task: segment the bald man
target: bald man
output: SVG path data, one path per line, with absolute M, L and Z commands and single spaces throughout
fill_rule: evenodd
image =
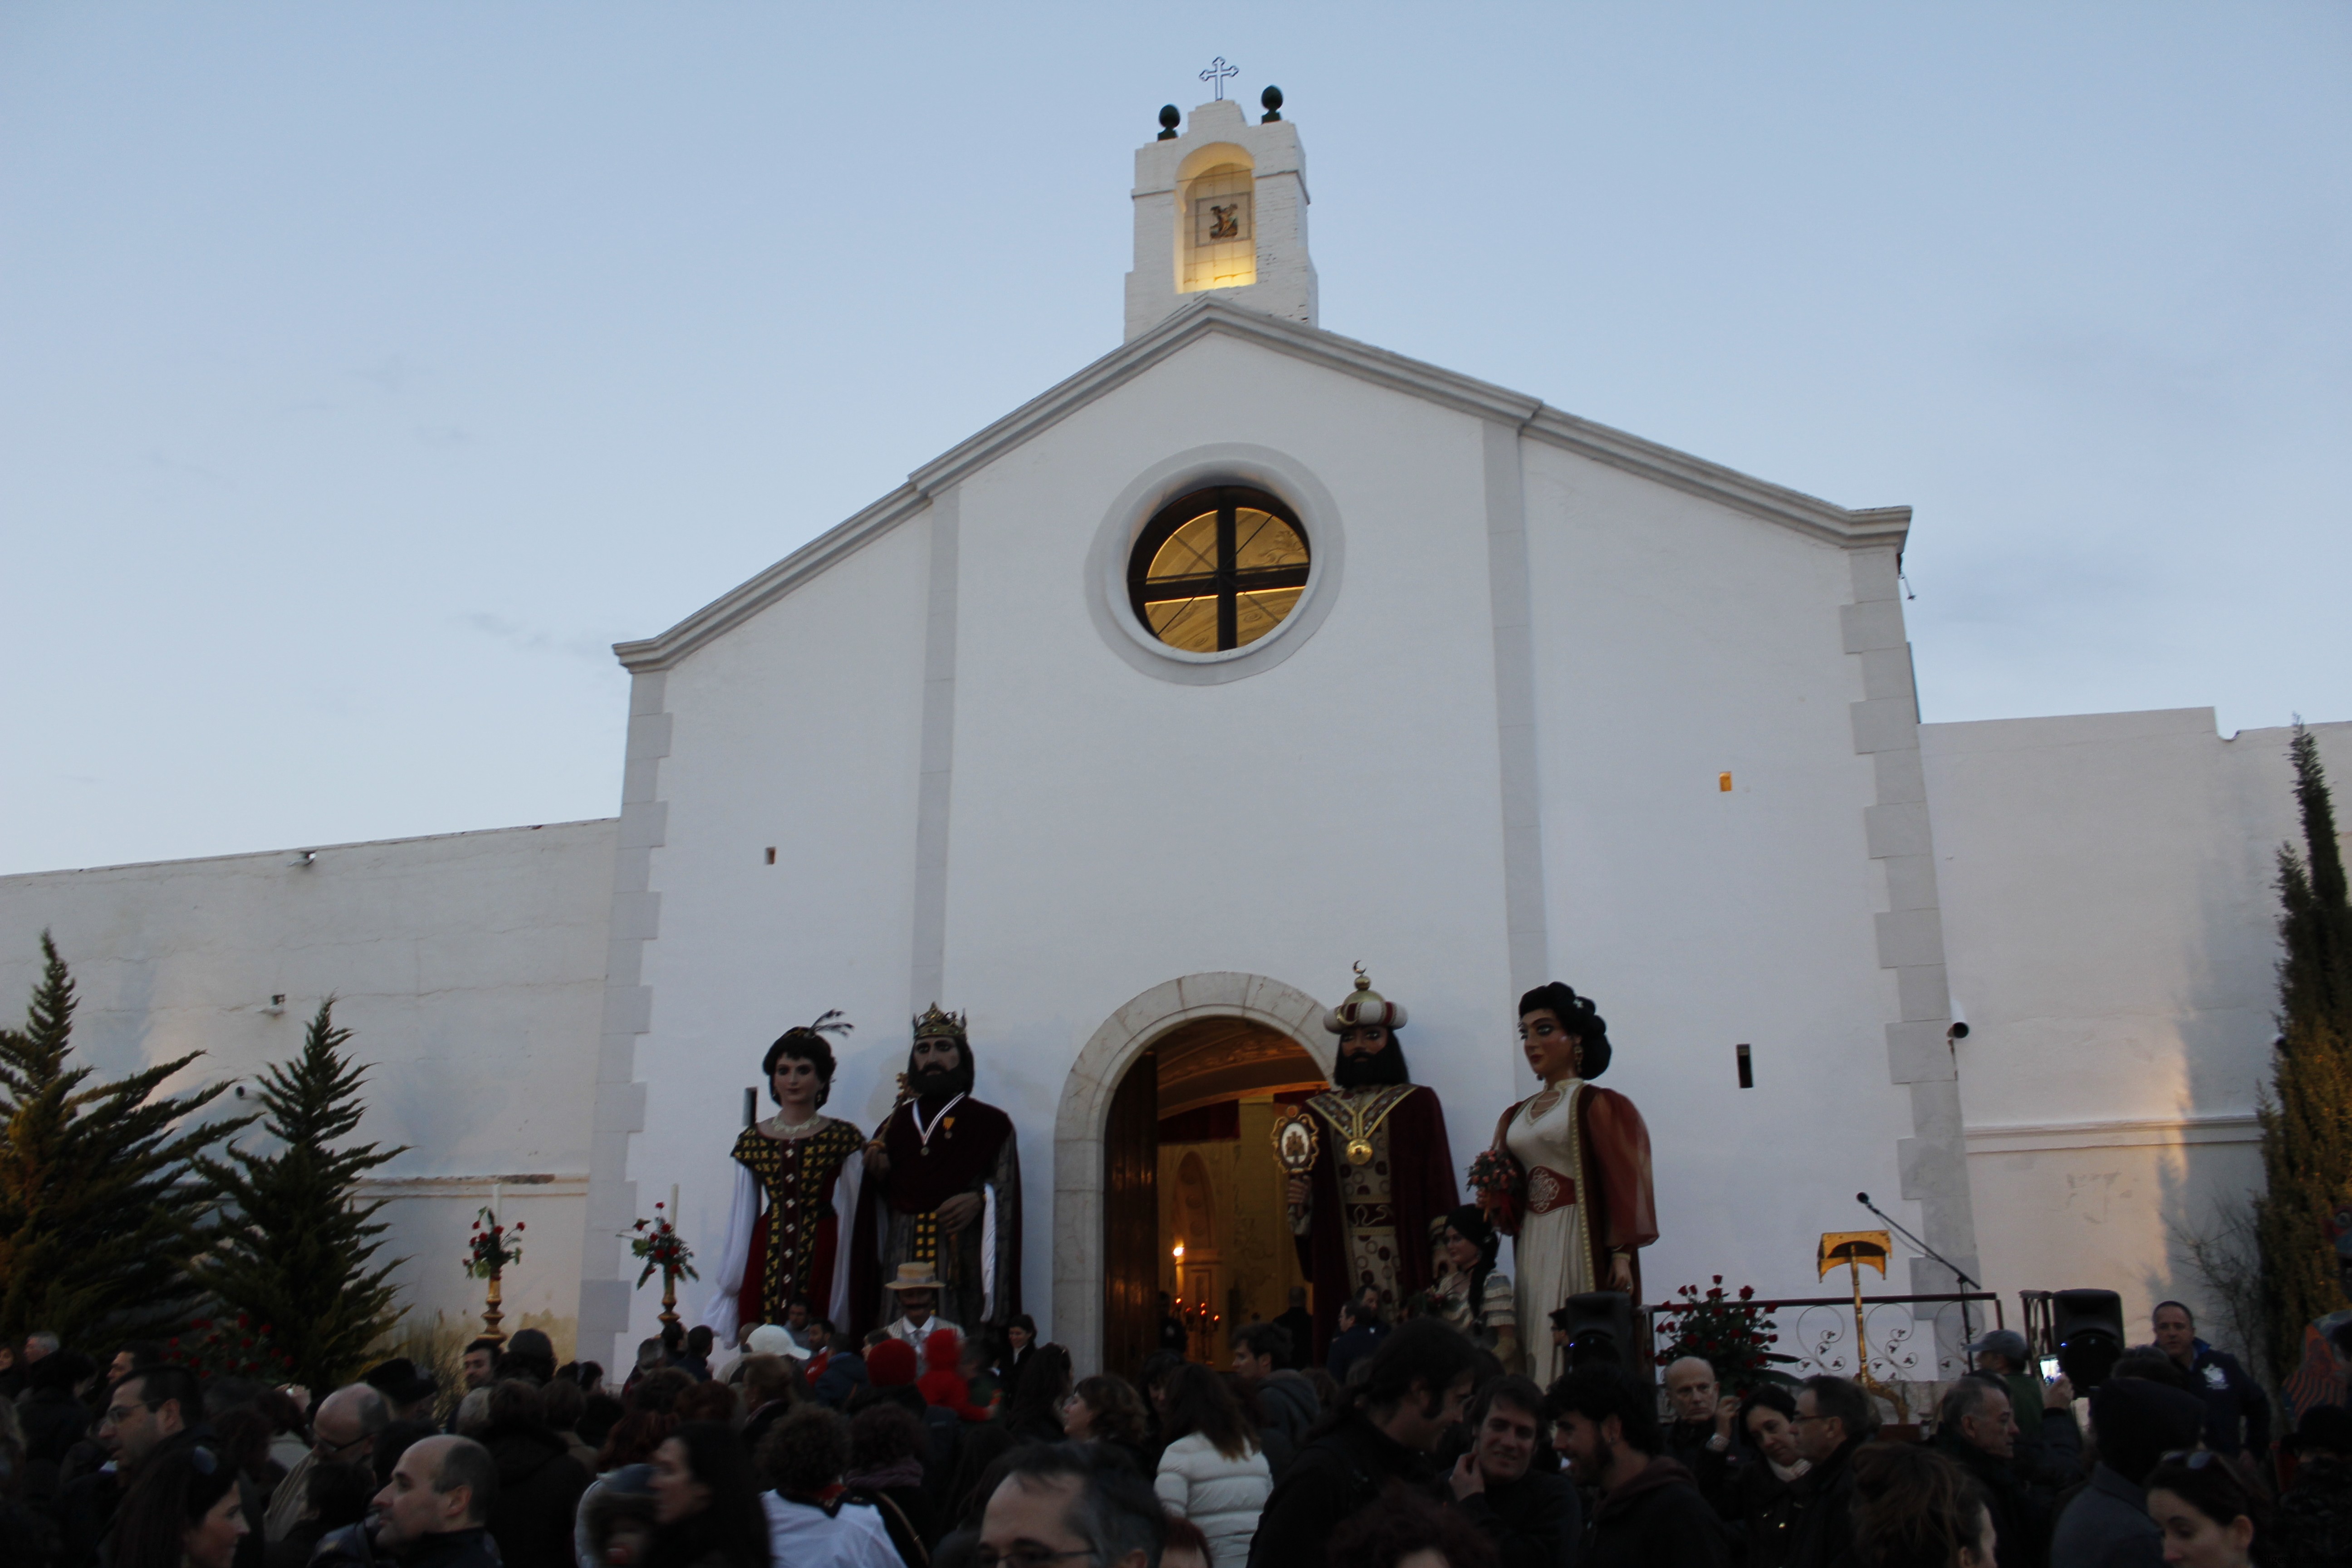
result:
M 421 1439 L 404 1451 L 388 1482 L 373 1501 L 381 1521 L 374 1538 L 376 1549 L 409 1568 L 499 1568 L 500 1557 L 489 1542 L 487 1524 L 498 1494 L 497 1465 L 488 1450 L 470 1438 L 443 1435 Z
M 1667 1364 L 1664 1376 L 1673 1419 L 1666 1431 L 1665 1454 L 1685 1465 L 1712 1501 L 1727 1480 L 1731 1449 L 1731 1426 L 1738 1412 L 1738 1397 L 1722 1395 L 1715 1367 L 1704 1358 L 1686 1355 Z
M 314 1439 L 310 1451 L 297 1462 L 275 1491 L 264 1520 L 265 1539 L 272 1545 L 283 1539 L 299 1520 L 307 1504 L 309 1475 L 322 1466 L 338 1464 L 365 1468 L 373 1467 L 374 1438 L 389 1425 L 390 1408 L 379 1391 L 362 1383 L 337 1389 L 318 1405 L 312 1422 Z

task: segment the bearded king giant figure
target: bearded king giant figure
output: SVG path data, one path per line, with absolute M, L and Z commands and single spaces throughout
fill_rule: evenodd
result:
M 1302 1268 L 1314 1287 L 1314 1315 L 1318 1342 L 1328 1345 L 1339 1303 L 1372 1288 L 1387 1311 L 1433 1283 L 1438 1228 L 1459 1199 L 1442 1105 L 1433 1090 L 1412 1084 L 1396 1032 L 1407 1022 L 1405 1009 L 1378 994 L 1359 965 L 1351 996 L 1324 1016 L 1324 1028 L 1339 1038 L 1331 1088 L 1304 1101 L 1320 1128 L 1313 1167 L 1288 1183 L 1289 1215 Z M 1297 1346 L 1295 1354 L 1306 1365 L 1318 1347 Z
M 974 1070 L 965 1018 L 934 1005 L 914 1021 L 914 1038 L 900 1101 L 865 1148 L 865 1174 L 853 1247 L 849 1322 L 856 1339 L 899 1312 L 884 1296 L 905 1264 L 929 1265 L 938 1277 L 937 1314 L 958 1325 L 1000 1324 L 1020 1311 L 1021 1184 L 1016 1134 L 1006 1112 L 971 1098 Z

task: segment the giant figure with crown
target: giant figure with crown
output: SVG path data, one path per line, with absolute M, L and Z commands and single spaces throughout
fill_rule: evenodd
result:
M 1303 1271 L 1312 1283 L 1318 1342 L 1329 1343 L 1339 1303 L 1371 1287 L 1388 1310 L 1431 1286 L 1435 1276 L 1435 1230 L 1458 1203 L 1458 1191 L 1442 1105 L 1433 1090 L 1412 1084 L 1396 1031 L 1406 1023 L 1406 1009 L 1373 991 L 1360 964 L 1351 996 L 1324 1016 L 1324 1029 L 1339 1037 L 1331 1088 L 1307 1099 L 1304 1110 L 1319 1124 L 1312 1166 L 1288 1183 L 1289 1215 Z
M 885 1297 L 905 1280 L 935 1274 L 938 1282 L 937 1316 L 957 1325 L 1001 1324 L 1020 1311 L 1021 1183 L 1016 1134 L 1008 1114 L 972 1097 L 974 1068 L 965 1016 L 946 1012 L 935 1004 L 913 1022 L 914 1037 L 899 1100 L 866 1148 L 851 1257 L 850 1327 L 858 1337 L 898 1313 Z

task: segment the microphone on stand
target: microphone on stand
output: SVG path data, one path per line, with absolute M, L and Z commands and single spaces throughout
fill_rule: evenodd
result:
M 1866 1191 L 1856 1193 L 1856 1201 L 1887 1224 L 1889 1227 L 1927 1257 L 1948 1268 L 1961 1286 L 1973 1290 L 1983 1290 L 1981 1284 L 1874 1204 Z M 1967 1300 L 1961 1300 L 1960 1305 L 1964 1338 L 1973 1339 L 1973 1332 Z

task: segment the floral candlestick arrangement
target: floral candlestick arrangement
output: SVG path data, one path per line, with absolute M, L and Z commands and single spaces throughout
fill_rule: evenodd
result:
M 465 1269 L 468 1276 L 488 1280 L 487 1300 L 482 1338 L 502 1345 L 507 1336 L 499 1326 L 502 1319 L 500 1289 L 503 1268 L 521 1260 L 522 1254 L 519 1240 L 509 1240 L 507 1228 L 499 1223 L 494 1209 L 485 1206 L 478 1212 L 465 1260 Z M 518 1238 L 526 1226 L 520 1220 L 510 1228 Z
M 630 1239 L 632 1255 L 645 1262 L 636 1284 L 639 1289 L 659 1269 L 664 1280 L 663 1307 L 659 1319 L 666 1326 L 677 1324 L 676 1285 L 677 1279 L 699 1279 L 691 1265 L 692 1252 L 675 1229 L 674 1215 L 657 1201 L 651 1222 L 642 1216 L 635 1221 Z

